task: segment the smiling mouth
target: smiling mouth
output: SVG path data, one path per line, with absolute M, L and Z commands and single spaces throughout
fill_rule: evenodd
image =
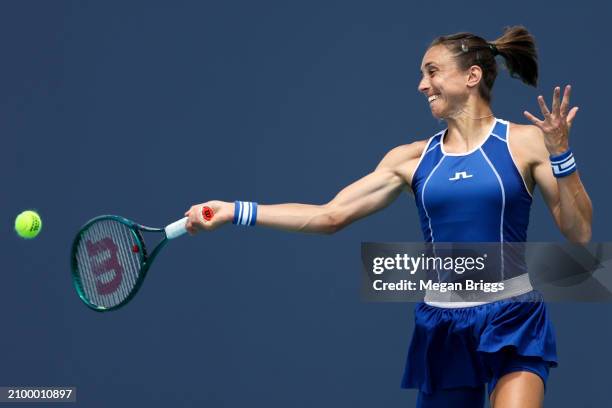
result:
M 436 94 L 437 95 L 433 95 L 428 97 L 428 101 L 430 104 L 434 101 L 438 99 L 441 96 Z

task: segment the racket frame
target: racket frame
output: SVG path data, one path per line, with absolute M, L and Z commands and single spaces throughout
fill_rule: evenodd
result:
M 115 310 L 120 308 L 126 304 L 136 295 L 140 288 L 154 259 L 166 244 L 168 239 L 163 228 L 159 228 L 147 227 L 120 216 L 114 215 L 101 215 L 90 220 L 82 226 L 73 241 L 71 253 L 71 272 L 73 284 L 81 300 L 91 309 L 100 312 L 105 312 Z M 82 282 L 78 270 L 78 266 L 76 256 L 78 248 L 83 232 L 87 231 L 91 225 L 104 220 L 111 220 L 123 224 L 129 228 L 138 246 L 138 250 L 141 266 L 136 283 L 126 298 L 118 304 L 110 307 L 106 307 L 93 304 L 87 298 L 84 292 Z M 148 254 L 141 231 L 150 232 L 159 232 L 163 233 L 164 237 L 153 250 L 149 256 Z

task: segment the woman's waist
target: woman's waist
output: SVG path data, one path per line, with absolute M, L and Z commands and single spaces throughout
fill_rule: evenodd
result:
M 498 301 L 505 300 L 533 291 L 533 288 L 528 274 L 525 273 L 514 277 L 500 281 L 488 282 L 481 279 L 479 280 L 466 279 L 462 281 L 450 282 L 438 282 L 430 281 L 426 289 L 424 302 L 430 306 L 445 308 L 460 308 L 477 306 Z

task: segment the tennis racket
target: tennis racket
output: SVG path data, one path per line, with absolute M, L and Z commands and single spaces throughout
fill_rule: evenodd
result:
M 101 312 L 115 310 L 125 305 L 135 296 L 142 284 L 153 261 L 169 240 L 180 237 L 186 233 L 186 217 L 170 224 L 164 228 L 155 228 L 143 226 L 125 218 L 113 215 L 102 215 L 88 221 L 78 232 L 73 242 L 71 254 L 71 266 L 73 283 L 80 298 L 89 308 Z M 151 232 L 163 234 L 163 238 L 149 254 L 147 250 L 142 232 Z M 207 220 L 211 220 L 214 214 L 210 207 L 202 207 L 202 216 Z

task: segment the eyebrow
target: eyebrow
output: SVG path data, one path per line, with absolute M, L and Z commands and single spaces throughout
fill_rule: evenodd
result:
M 435 67 L 435 63 L 433 62 L 429 62 L 425 64 L 421 70 L 421 72 L 425 69 L 433 67 Z

